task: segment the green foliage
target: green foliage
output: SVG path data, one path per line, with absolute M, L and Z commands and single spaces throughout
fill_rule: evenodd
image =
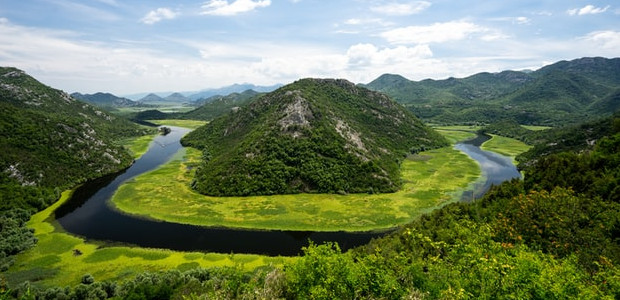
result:
M 255 99 L 261 94 L 252 90 L 247 90 L 241 93 L 232 93 L 226 96 L 214 96 L 204 100 L 204 104 L 194 110 L 184 113 L 171 114 L 168 118 L 173 118 L 210 121 L 220 116 L 228 113 L 232 110 L 240 107 L 244 107 Z
M 118 138 L 144 134 L 144 130 L 126 120 L 114 117 L 92 106 L 76 100 L 72 98 L 64 92 L 47 87 L 21 71 L 13 68 L 0 68 L 0 82 L 3 86 L 0 90 L 0 156 L 0 209 L 19 207 L 34 211 L 42 209 L 58 198 L 58 191 L 81 182 L 123 169 L 131 163 L 132 158 L 122 146 L 113 141 Z
M 13 68 L 0 68 L 0 150 L 0 270 L 5 271 L 12 263 L 14 255 L 33 246 L 37 240 L 33 236 L 32 230 L 24 226 L 31 213 L 41 210 L 53 203 L 60 197 L 60 191 L 85 181 L 118 171 L 128 166 L 133 159 L 124 147 L 114 142 L 121 138 L 144 134 L 145 130 L 126 120 L 114 117 L 95 107 L 74 99 L 64 92 L 50 88 L 40 83 L 20 70 Z
M 0 216 L 0 272 L 3 272 L 7 270 L 13 262 L 13 255 L 23 251 L 32 247 L 36 244 L 37 240 L 33 235 L 34 230 L 28 228 L 24 225 L 30 219 L 30 213 L 22 209 L 15 208 L 3 212 Z
M 620 77 L 617 70 L 620 66 L 620 59 L 590 58 L 582 58 L 577 60 L 560 62 L 545 67 L 534 72 L 505 71 L 500 73 L 481 73 L 458 79 L 411 81 L 397 75 L 383 75 L 367 85 L 368 88 L 386 93 L 400 103 L 406 106 L 417 116 L 432 123 L 453 124 L 493 123 L 508 119 L 521 124 L 551 125 L 555 126 L 580 123 L 587 120 L 609 115 L 618 109 L 618 91 L 620 87 Z
M 409 113 L 383 95 L 359 88 L 345 81 L 304 79 L 258 98 L 249 105 L 215 120 L 185 136 L 181 143 L 209 152 L 211 159 L 197 170 L 193 187 L 201 193 L 218 196 L 231 195 L 253 195 L 286 194 L 304 192 L 339 193 L 394 192 L 400 187 L 399 164 L 406 153 L 439 147 L 447 144 L 444 138 L 424 125 Z

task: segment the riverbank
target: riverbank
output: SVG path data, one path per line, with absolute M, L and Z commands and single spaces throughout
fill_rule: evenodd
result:
M 199 194 L 189 188 L 193 175 L 193 168 L 199 161 L 201 152 L 187 147 L 184 152 L 177 153 L 171 161 L 154 171 L 141 175 L 122 185 L 115 194 L 111 202 L 117 208 L 125 213 L 169 222 L 205 226 L 275 230 L 322 231 L 360 231 L 383 230 L 407 223 L 424 213 L 461 198 L 460 193 L 473 181 L 481 175 L 478 165 L 466 155 L 452 148 L 443 148 L 425 152 L 404 161 L 401 166 L 404 185 L 399 192 L 387 194 L 356 194 L 344 195 L 322 194 L 306 194 L 242 197 L 211 197 Z M 461 133 L 445 132 L 450 136 Z
M 66 202 L 71 197 L 73 190 L 62 192 L 60 200 L 46 209 L 32 216 L 27 226 L 35 230 L 35 236 L 38 240 L 37 246 L 18 255 L 15 264 L 6 272 L 1 277 L 5 278 L 11 287 L 26 281 L 39 287 L 56 286 L 65 286 L 78 284 L 84 274 L 91 274 L 97 281 L 110 280 L 121 280 L 132 277 L 145 271 L 186 270 L 198 267 L 210 268 L 217 267 L 236 267 L 250 271 L 263 266 L 282 266 L 287 262 L 296 259 L 292 257 L 273 257 L 248 254 L 185 252 L 162 249 L 153 249 L 119 245 L 111 246 L 103 242 L 94 242 L 65 232 L 54 219 L 53 215 L 55 210 Z
M 63 198 L 51 207 L 33 216 L 28 226 L 35 229 L 35 235 L 40 240 L 36 247 L 19 255 L 16 263 L 5 275 L 9 283 L 14 284 L 28 280 L 35 285 L 44 286 L 54 285 L 61 286 L 77 284 L 84 274 L 91 274 L 98 280 L 130 278 L 134 275 L 146 271 L 168 270 L 173 269 L 184 270 L 200 266 L 204 267 L 235 266 L 248 270 L 267 265 L 280 266 L 296 257 L 271 257 L 256 255 L 203 253 L 199 252 L 182 252 L 167 250 L 141 248 L 129 246 L 105 246 L 100 242 L 88 241 L 65 232 L 52 217 L 54 211 L 68 199 L 73 191 L 68 191 L 63 194 Z M 424 185 L 431 182 L 441 183 L 442 175 L 460 168 L 452 163 L 460 158 L 448 155 L 457 152 L 462 159 L 464 154 L 444 148 L 412 156 L 403 164 L 410 167 L 404 169 L 403 178 L 418 178 L 417 182 L 411 179 L 407 183 L 409 195 L 428 196 L 436 195 L 438 191 L 430 189 L 426 190 L 415 188 L 415 184 Z M 187 153 L 178 153 L 170 162 L 160 169 L 151 172 L 171 175 L 158 182 L 169 186 L 187 183 L 192 177 L 184 178 L 192 173 L 186 168 L 196 163 L 200 156 L 199 152 L 194 149 L 186 149 Z M 461 132 L 453 133 L 443 132 L 454 140 L 474 134 Z M 391 203 L 386 201 L 377 209 L 388 208 Z M 448 194 L 448 202 L 457 196 Z M 443 177 L 443 184 L 451 180 Z M 474 162 L 471 166 L 477 170 L 477 166 Z M 423 208 L 419 214 L 425 213 Z M 249 210 L 248 206 L 241 209 Z

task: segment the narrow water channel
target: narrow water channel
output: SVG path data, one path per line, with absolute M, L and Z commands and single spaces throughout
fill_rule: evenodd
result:
M 168 135 L 156 137 L 147 152 L 130 167 L 122 172 L 94 180 L 83 185 L 76 190 L 71 199 L 55 211 L 55 218 L 67 232 L 89 239 L 134 245 L 142 247 L 161 248 L 184 251 L 198 251 L 228 253 L 249 253 L 269 255 L 298 255 L 310 239 L 318 244 L 329 241 L 337 242 L 343 250 L 368 243 L 371 239 L 386 234 L 381 232 L 325 232 L 262 230 L 251 230 L 205 227 L 152 220 L 123 214 L 111 208 L 107 203 L 122 183 L 145 172 L 153 170 L 170 160 L 173 155 L 182 148 L 179 140 L 189 130 L 179 127 L 169 127 L 173 130 Z M 506 160 L 497 159 L 492 153 L 480 150 L 472 141 L 460 143 L 455 146 L 478 161 L 490 182 L 488 186 L 511 178 L 496 179 L 493 170 L 512 167 L 518 176 L 519 174 L 509 160 L 506 166 Z M 475 194 L 482 194 L 484 187 L 478 187 Z
M 521 178 L 521 174 L 512 162 L 510 158 L 493 152 L 483 150 L 479 147 L 491 138 L 491 136 L 485 135 L 478 135 L 476 138 L 455 144 L 455 148 L 465 153 L 480 164 L 484 181 L 474 183 L 472 190 L 465 191 L 462 196 L 461 200 L 468 202 L 481 197 L 490 189 L 492 185 L 498 185 L 504 181 L 508 181 L 514 178 Z

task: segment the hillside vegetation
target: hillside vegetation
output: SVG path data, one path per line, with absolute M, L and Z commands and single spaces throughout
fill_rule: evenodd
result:
M 216 196 L 282 194 L 305 192 L 337 193 L 379 192 L 393 192 L 400 188 L 399 162 L 409 153 L 447 145 L 447 141 L 440 135 L 424 125 L 409 112 L 383 94 L 360 88 L 345 80 L 317 79 L 303 79 L 260 97 L 247 106 L 235 110 L 194 131 L 183 138 L 182 143 L 202 150 L 204 163 L 197 171 L 193 187 L 201 193 Z
M 73 98 L 64 92 L 45 86 L 20 70 L 12 68 L 0 68 L 0 155 L 0 209 L 19 207 L 33 211 L 42 209 L 58 198 L 60 191 L 81 182 L 124 169 L 134 160 L 123 147 L 114 142 L 119 138 L 144 134 L 145 130 L 126 120 L 115 117 L 97 108 Z
M 506 71 L 498 73 L 481 73 L 465 78 L 451 78 L 443 80 L 433 80 L 411 81 L 399 75 L 385 74 L 365 86 L 371 89 L 383 92 L 410 109 L 417 116 L 426 121 L 445 124 L 466 123 L 492 123 L 508 119 L 522 124 L 549 125 L 557 126 L 568 124 L 576 124 L 586 120 L 609 115 L 620 107 L 619 95 L 620 87 L 620 58 L 609 59 L 603 58 L 583 58 L 570 61 L 563 61 L 549 65 L 533 72 Z
M 251 299 L 617 299 L 620 295 L 620 240 L 620 196 L 617 182 L 620 177 L 620 133 L 617 118 L 607 119 L 609 135 L 602 136 L 587 150 L 579 153 L 564 151 L 539 158 L 526 173 L 525 182 L 517 180 L 495 187 L 481 199 L 472 203 L 454 203 L 421 217 L 392 234 L 344 254 L 336 244 L 310 245 L 298 259 L 286 262 L 283 268 L 267 266 L 248 273 L 239 268 L 194 269 L 186 271 L 174 270 L 163 273 L 148 272 L 124 281 L 98 281 L 87 273 L 82 278 L 81 283 L 71 288 L 32 289 L 27 285 L 9 290 L 4 294 L 15 297 L 29 293 L 46 299 L 79 297 L 157 299 L 203 298 Z

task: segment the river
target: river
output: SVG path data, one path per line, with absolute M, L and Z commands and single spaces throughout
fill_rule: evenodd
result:
M 173 130 L 169 134 L 157 136 L 151 144 L 148 151 L 129 168 L 119 173 L 97 179 L 80 186 L 69 200 L 56 210 L 55 217 L 62 227 L 68 232 L 89 239 L 134 245 L 142 247 L 161 248 L 184 251 L 198 251 L 228 253 L 251 253 L 275 256 L 280 255 L 298 255 L 303 247 L 311 240 L 318 244 L 328 241 L 337 242 L 343 250 L 368 243 L 373 238 L 381 236 L 386 232 L 325 232 L 262 230 L 251 230 L 205 227 L 159 221 L 123 214 L 112 208 L 107 203 L 121 184 L 134 177 L 154 169 L 170 160 L 174 154 L 181 149 L 180 139 L 189 129 L 167 126 Z M 509 159 L 493 153 L 480 150 L 480 139 L 458 144 L 454 146 L 479 162 L 487 179 L 485 184 L 475 188 L 476 198 L 483 194 L 489 186 L 520 175 Z

